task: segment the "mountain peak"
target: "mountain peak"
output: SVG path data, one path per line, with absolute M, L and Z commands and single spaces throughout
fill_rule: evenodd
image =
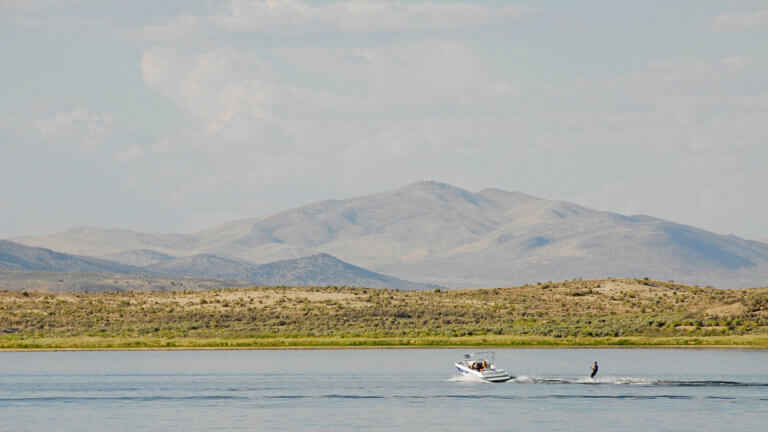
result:
M 332 255 L 325 253 L 321 252 L 321 253 L 312 254 L 298 259 L 310 259 L 308 258 L 327 260 L 338 261 L 342 261 Z
M 446 191 L 453 190 L 464 191 L 464 189 L 459 188 L 446 183 L 439 182 L 430 180 L 423 180 L 408 184 L 397 189 L 399 191 Z
M 543 199 L 517 191 L 513 191 L 511 192 L 496 188 L 487 188 L 478 192 L 476 194 L 492 200 L 497 201 L 511 202 L 518 203 L 537 200 L 541 201 Z
M 481 201 L 486 201 L 484 198 L 468 190 L 444 183 L 428 180 L 423 180 L 418 182 L 409 184 L 394 191 L 395 194 L 401 194 L 414 195 L 431 199 L 441 202 L 467 202 L 475 206 L 479 205 Z
M 543 200 L 540 198 L 517 191 L 508 191 L 497 188 L 486 188 L 479 191 L 475 192 L 445 183 L 429 180 L 424 180 L 417 182 L 408 184 L 396 190 L 395 192 L 421 193 L 442 196 L 454 195 L 476 204 L 483 199 L 508 203 L 518 203 L 535 200 Z

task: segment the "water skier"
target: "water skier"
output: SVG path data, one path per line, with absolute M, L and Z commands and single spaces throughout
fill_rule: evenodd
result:
M 598 372 L 598 365 L 597 361 L 595 361 L 593 366 L 591 366 L 592 374 L 591 372 L 590 378 L 594 378 Z

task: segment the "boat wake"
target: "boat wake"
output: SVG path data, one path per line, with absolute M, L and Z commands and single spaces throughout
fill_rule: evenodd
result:
M 534 376 L 521 375 L 512 377 L 507 383 L 528 384 L 576 384 L 597 385 L 601 384 L 618 385 L 662 385 L 662 383 L 675 383 L 672 381 L 658 380 L 654 379 L 629 377 L 609 376 L 605 376 L 597 378 L 581 377 L 540 377 Z M 453 382 L 488 382 L 478 377 L 471 375 L 458 375 L 450 378 L 446 381 Z
M 597 385 L 603 384 L 614 385 L 654 385 L 662 381 L 650 378 L 643 378 L 620 376 L 602 376 L 593 378 L 587 377 L 541 377 L 520 375 L 514 378 L 511 382 L 520 383 L 551 384 L 574 384 Z
M 520 375 L 512 378 L 508 383 L 519 384 L 570 384 L 593 385 L 616 385 L 639 386 L 680 387 L 768 387 L 768 383 L 756 382 L 747 382 L 716 380 L 674 380 L 640 377 L 618 376 L 602 376 L 593 378 L 585 377 L 542 377 L 534 376 Z M 451 381 L 481 382 L 483 381 L 470 376 L 457 376 L 448 380 Z

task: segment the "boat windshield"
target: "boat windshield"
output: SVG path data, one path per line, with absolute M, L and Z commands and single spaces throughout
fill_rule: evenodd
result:
M 493 366 L 493 362 L 495 357 L 495 352 L 478 352 L 465 355 L 466 363 L 471 369 L 482 370 Z

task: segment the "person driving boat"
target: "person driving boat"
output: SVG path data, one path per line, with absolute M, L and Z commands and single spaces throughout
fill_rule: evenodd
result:
M 487 368 L 488 367 L 488 363 L 486 360 L 482 360 L 482 362 L 478 361 L 479 362 L 471 362 L 469 365 L 470 369 L 472 369 L 480 371 Z

